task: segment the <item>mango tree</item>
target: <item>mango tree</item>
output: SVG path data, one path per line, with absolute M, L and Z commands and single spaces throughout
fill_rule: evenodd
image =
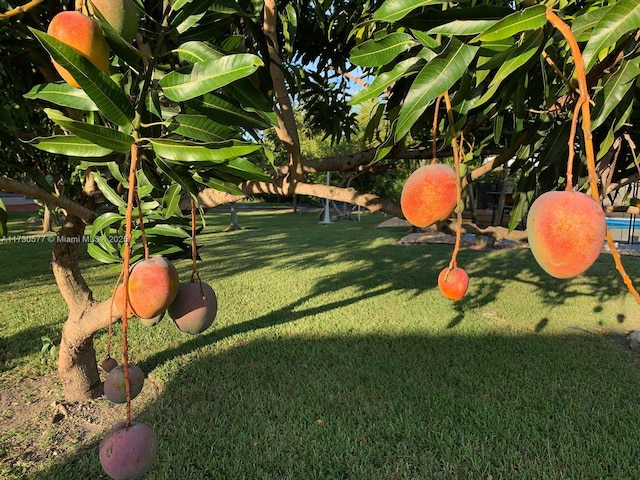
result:
M 27 132 L 29 143 L 18 143 L 37 161 L 40 152 L 71 171 L 64 175 L 69 185 L 62 194 L 40 180 L 21 156 L 0 177 L 0 189 L 28 194 L 65 210 L 67 216 L 52 254 L 56 281 L 69 308 L 60 351 L 59 371 L 68 400 L 85 400 L 101 392 L 92 335 L 121 317 L 109 300 L 97 301 L 81 275 L 77 244 L 63 239 L 80 237 L 89 224 L 96 242 L 88 246 L 89 254 L 104 262 L 119 263 L 146 255 L 140 228 L 133 228 L 126 242 L 111 242 L 113 232 L 125 234 L 133 216 L 148 235 L 151 254 L 189 255 L 191 221 L 180 212 L 190 198 L 204 208 L 258 194 L 309 195 L 341 201 L 402 217 L 399 199 L 309 181 L 315 173 L 331 171 L 383 174 L 414 161 L 457 164 L 460 196 L 486 174 L 507 165 L 517 180 L 510 230 L 499 227 L 479 228 L 471 222 L 440 220 L 437 227 L 494 236 L 524 237 L 515 229 L 538 194 L 556 188 L 584 189 L 600 199 L 637 180 L 638 100 L 640 7 L 635 0 L 608 1 L 490 2 L 471 0 L 453 3 L 434 0 L 338 1 L 254 0 L 134 2 L 137 18 L 135 41 L 96 6 L 80 1 L 68 6 L 94 18 L 110 50 L 106 72 L 47 31 L 51 19 L 63 8 L 59 3 L 35 1 L 0 15 L 3 51 L 29 53 L 4 57 L 2 73 L 16 72 L 8 90 L 16 95 L 26 82 L 29 90 L 13 104 L 31 105 L 40 130 Z M 367 104 L 370 120 L 362 132 L 362 151 L 327 158 L 303 158 L 294 108 L 303 107 L 307 125 L 336 143 L 356 133 L 356 110 Z M 286 155 L 279 163 L 263 140 L 272 128 Z M 68 72 L 80 88 L 61 81 L 51 59 Z M 113 211 L 97 212 L 96 199 L 106 199 Z M 562 33 L 549 19 L 553 13 L 570 31 Z M 583 130 L 585 96 L 590 110 L 590 125 Z M 631 204 L 614 207 L 639 214 Z M 582 58 L 583 72 L 577 73 L 578 57 Z M 21 181 L 31 175 L 36 184 Z

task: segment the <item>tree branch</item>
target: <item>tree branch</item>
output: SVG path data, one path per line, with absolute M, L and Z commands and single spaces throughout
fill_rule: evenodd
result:
M 270 72 L 278 108 L 274 106 L 274 111 L 277 116 L 279 125 L 275 129 L 278 136 L 285 146 L 289 155 L 288 182 L 291 188 L 299 181 L 304 181 L 304 176 L 298 130 L 291 102 L 282 70 L 282 61 L 278 51 L 277 28 L 277 19 L 276 0 L 264 0 L 264 12 L 263 29 L 268 41 L 268 49 L 270 60 Z M 292 189 L 287 194 L 293 194 Z
M 68 213 L 77 216 L 85 222 L 83 223 L 91 224 L 97 217 L 96 213 L 71 200 L 53 195 L 38 186 L 23 183 L 0 175 L 0 190 L 20 194 L 40 200 L 44 203 L 62 208 Z
M 44 2 L 44 0 L 33 0 L 25 4 L 18 6 L 12 9 L 0 14 L 0 20 L 5 20 L 9 18 L 26 12 L 40 4 Z

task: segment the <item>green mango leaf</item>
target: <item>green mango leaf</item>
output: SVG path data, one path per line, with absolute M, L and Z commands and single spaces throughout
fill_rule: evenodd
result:
M 260 58 L 252 54 L 234 54 L 220 58 L 194 63 L 190 73 L 171 72 L 159 81 L 166 97 L 174 101 L 182 101 L 189 100 L 225 86 L 238 79 L 243 78 L 251 74 L 264 64 Z
M 216 122 L 203 115 L 190 115 L 180 114 L 173 117 L 168 127 L 170 131 L 181 135 L 185 137 L 204 142 L 219 142 L 234 139 L 240 139 L 239 133 L 224 125 Z
M 594 28 L 591 36 L 582 53 L 583 58 L 587 72 L 594 65 L 600 52 L 613 46 L 623 36 L 629 32 L 640 28 L 640 2 L 637 0 L 619 0 L 606 11 Z
M 225 87 L 225 91 L 232 95 L 241 105 L 245 111 L 256 113 L 270 124 L 270 126 L 278 126 L 278 120 L 271 103 L 251 82 L 249 79 L 241 79 Z
M 181 197 L 182 187 L 178 184 L 173 184 L 168 187 L 163 198 L 162 202 L 164 207 L 163 216 L 166 220 L 171 217 L 180 212 L 179 205 Z
M 376 76 L 372 83 L 352 96 L 349 102 L 350 105 L 355 105 L 376 98 L 380 95 L 396 82 L 402 78 L 411 74 L 419 70 L 425 64 L 424 60 L 417 58 L 410 58 L 400 62 L 393 67 L 390 71 L 382 73 Z
M 199 174 L 195 173 L 193 178 L 200 183 L 216 190 L 234 195 L 238 195 L 242 196 L 246 195 L 236 184 L 218 179 L 219 178 L 205 178 Z
M 120 126 L 129 126 L 135 114 L 134 108 L 121 88 L 111 80 L 108 74 L 101 71 L 86 58 L 62 42 L 43 32 L 30 28 L 31 31 L 54 59 L 68 71 L 92 100 L 107 119 Z
M 233 0 L 216 0 L 211 3 L 209 10 L 220 14 L 227 15 L 244 15 L 244 11 L 240 7 L 237 1 Z
M 439 41 L 427 34 L 426 32 L 415 29 L 412 29 L 411 31 L 415 38 L 424 46 L 430 49 L 438 49 L 441 45 Z
M 544 39 L 544 34 L 542 29 L 525 33 L 525 38 L 520 46 L 509 55 L 509 57 L 504 59 L 500 67 L 493 77 L 485 93 L 473 107 L 477 107 L 483 104 L 493 97 L 505 80 L 512 78 L 517 69 L 521 67 L 531 60 L 538 52 Z
M 584 42 L 588 41 L 592 34 L 593 30 L 602 17 L 603 17 L 612 6 L 603 6 L 598 8 L 577 16 L 573 21 L 571 25 L 572 34 L 573 34 L 578 42 Z
M 592 113 L 592 130 L 596 129 L 602 125 L 613 110 L 617 108 L 622 103 L 625 96 L 634 84 L 634 82 L 640 75 L 640 56 L 635 57 L 623 62 L 617 71 L 609 77 L 603 87 L 598 93 L 596 99 L 595 107 Z
M 114 205 L 120 208 L 126 208 L 127 204 L 123 198 L 110 186 L 108 184 L 106 180 L 101 176 L 99 172 L 95 171 L 94 170 L 93 175 L 96 184 L 107 200 Z
M 528 30 L 533 30 L 541 28 L 547 23 L 546 14 L 546 7 L 543 5 L 536 5 L 514 13 L 502 19 L 476 37 L 472 42 L 490 42 L 514 36 Z
M 99 216 L 93 223 L 91 233 L 91 237 L 97 237 L 102 232 L 110 227 L 115 223 L 119 223 L 123 221 L 125 217 L 116 213 L 112 212 L 108 212 Z
M 182 238 L 189 238 L 190 234 L 180 227 L 175 225 L 163 224 L 158 224 L 151 227 L 145 228 L 145 233 L 149 235 L 155 235 L 175 237 Z
M 97 145 L 80 137 L 73 135 L 57 135 L 49 137 L 37 137 L 29 141 L 28 143 L 41 150 L 52 153 L 75 157 L 103 157 L 111 153 L 112 150 Z
M 247 129 L 265 129 L 269 127 L 270 123 L 255 115 L 246 111 L 226 97 L 219 94 L 206 94 L 200 98 L 187 101 L 187 105 L 202 114 L 219 123 L 243 127 Z
M 122 183 L 128 189 L 128 181 L 120 170 L 118 164 L 114 161 L 106 163 L 107 167 L 113 178 Z
M 406 97 L 398 118 L 395 137 L 397 142 L 406 135 L 432 101 L 450 88 L 460 79 L 474 59 L 478 47 L 467 45 L 453 37 L 443 52 L 435 59 L 425 65 L 414 81 Z
M 444 0 L 385 0 L 382 4 L 375 12 L 372 18 L 377 21 L 394 22 L 403 18 L 412 11 L 422 6 L 449 3 Z
M 120 258 L 117 256 L 104 250 L 104 249 L 99 246 L 103 244 L 102 241 L 100 244 L 92 243 L 87 244 L 87 252 L 91 257 L 100 262 L 105 264 L 118 263 L 120 262 Z
M 184 190 L 188 192 L 193 196 L 197 196 L 199 189 L 197 184 L 194 180 L 192 172 L 184 166 L 177 164 L 169 165 L 165 160 L 155 156 L 154 161 L 158 168 L 168 177 L 180 185 Z
M 75 88 L 65 82 L 63 83 L 52 83 L 36 85 L 30 91 L 23 95 L 25 98 L 34 100 L 38 99 L 43 100 L 62 106 L 84 111 L 97 111 L 98 108 L 93 101 L 88 96 L 84 90 Z
M 169 26 L 178 30 L 179 34 L 186 30 L 182 24 L 188 22 L 190 17 L 197 19 L 197 17 L 202 15 L 210 6 L 213 2 L 210 0 L 205 1 L 203 0 L 194 1 L 189 0 L 185 1 L 178 1 L 173 4 L 171 13 L 172 17 L 169 21 Z M 176 16 L 172 16 L 174 12 Z
M 224 54 L 212 48 L 204 42 L 196 41 L 190 41 L 182 44 L 177 48 L 173 50 L 173 53 L 177 53 L 180 60 L 191 63 L 203 62 L 204 61 L 222 58 Z
M 470 35 L 476 35 L 481 33 L 496 24 L 499 20 L 455 20 L 445 24 L 432 28 L 426 33 L 430 34 L 455 35 L 461 36 Z
M 150 141 L 156 154 L 166 160 L 181 162 L 213 162 L 217 163 L 237 157 L 252 153 L 262 148 L 261 145 L 252 143 L 235 143 L 225 142 L 221 145 L 210 143 L 199 143 L 187 141 L 180 141 L 160 139 L 151 139 Z
M 384 65 L 390 62 L 401 53 L 402 53 L 419 44 L 408 33 L 395 32 L 378 39 L 374 39 L 368 40 L 352 50 L 350 58 L 351 63 L 363 67 L 374 67 Z
M 227 163 L 216 166 L 216 171 L 222 172 L 228 174 L 247 180 L 271 183 L 273 181 L 271 177 L 263 172 L 260 168 L 245 158 L 236 158 Z
M 134 138 L 127 134 L 111 128 L 77 121 L 67 117 L 57 110 L 45 108 L 44 112 L 52 121 L 80 137 L 102 147 L 118 152 L 125 153 L 130 152 L 132 144 L 135 142 Z

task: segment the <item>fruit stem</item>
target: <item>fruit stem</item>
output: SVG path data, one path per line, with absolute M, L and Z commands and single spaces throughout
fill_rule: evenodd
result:
M 446 91 L 443 95 L 445 102 L 452 139 L 451 139 L 454 161 L 454 168 L 456 176 L 456 201 L 457 207 L 456 230 L 456 235 L 454 249 L 449 267 L 452 269 L 457 267 L 457 255 L 460 249 L 462 230 L 462 209 L 460 165 L 460 157 L 454 120 L 452 107 L 448 91 Z
M 127 337 L 128 329 L 128 311 L 129 299 L 128 288 L 130 272 L 131 242 L 133 207 L 134 198 L 136 195 L 136 172 L 138 160 L 138 145 L 134 143 L 131 148 L 131 156 L 129 176 L 129 187 L 127 201 L 125 232 L 125 243 L 123 265 L 124 311 L 122 314 L 122 319 L 123 329 L 122 333 L 123 355 L 123 368 L 125 380 L 126 402 L 126 426 L 128 427 L 131 422 L 131 393 L 129 377 L 128 341 Z
M 578 81 L 579 97 L 574 114 L 574 120 L 579 106 L 582 116 L 581 127 L 582 127 L 591 195 L 597 202 L 601 203 L 600 193 L 598 185 L 598 178 L 596 170 L 591 123 L 590 100 L 584 61 L 576 39 L 569 26 L 552 11 L 547 9 L 545 18 L 563 35 L 570 47 L 575 66 L 575 75 Z M 636 300 L 640 305 L 640 295 L 634 287 L 622 264 L 621 258 L 608 228 L 606 232 L 606 240 L 611 250 L 616 267 L 622 277 L 623 281 Z M 570 149 L 574 140 L 575 131 L 572 127 L 572 134 L 569 139 Z
M 437 141 L 438 127 L 439 109 L 440 105 L 443 95 L 439 95 L 436 100 L 435 105 L 434 115 L 433 122 L 432 145 L 432 155 L 431 164 L 435 164 L 437 161 Z
M 197 253 L 196 220 L 196 204 L 195 200 L 192 195 L 191 200 L 191 238 L 192 260 L 192 271 L 190 280 L 192 284 L 197 274 L 199 280 L 199 274 L 197 264 Z
M 565 191 L 573 191 L 573 166 L 575 154 L 575 145 L 574 140 L 576 135 L 578 118 L 582 104 L 582 97 L 580 97 L 576 103 L 571 121 L 571 125 L 568 143 L 569 152 L 568 154 L 566 174 L 566 184 Z M 599 197 L 596 201 L 600 201 Z
M 107 356 L 110 357 L 112 336 L 113 311 L 114 301 L 115 303 L 115 298 L 118 287 L 124 273 L 121 271 L 116 282 L 114 287 L 112 290 L 112 294 L 109 309 L 109 322 L 108 326 L 107 349 Z
M 144 216 L 142 210 L 141 201 L 138 194 L 137 189 L 135 192 L 135 197 L 136 203 L 138 207 L 138 214 L 141 236 L 141 240 L 143 245 L 144 251 L 144 256 L 145 260 L 150 258 L 150 252 L 146 235 L 144 224 Z

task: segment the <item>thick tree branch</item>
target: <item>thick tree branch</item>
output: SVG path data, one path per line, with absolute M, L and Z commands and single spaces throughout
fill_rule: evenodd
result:
M 397 217 L 404 218 L 399 204 L 382 198 L 370 193 L 362 193 L 352 188 L 347 188 L 299 182 L 293 186 L 293 194 L 308 195 L 361 206 L 373 212 L 381 211 Z M 291 186 L 286 184 L 281 186 L 274 183 L 258 182 L 245 182 L 239 185 L 240 189 L 249 196 L 263 194 L 288 195 Z M 244 198 L 218 192 L 212 189 L 205 189 L 199 194 L 200 204 L 206 208 L 212 208 Z
M 0 14 L 0 20 L 5 20 L 12 17 L 26 12 L 35 7 L 45 0 L 33 0 L 25 4 L 18 6 L 12 9 Z
M 20 194 L 37 199 L 49 205 L 60 207 L 68 213 L 76 216 L 83 220 L 84 223 L 91 224 L 97 217 L 96 213 L 71 200 L 53 195 L 38 186 L 23 183 L 0 175 L 0 190 Z
M 279 125 L 275 128 L 279 138 L 283 143 L 289 155 L 288 178 L 287 182 L 290 187 L 289 194 L 293 194 L 292 187 L 299 181 L 304 181 L 304 176 L 298 130 L 291 102 L 282 70 L 282 61 L 278 51 L 277 28 L 277 19 L 276 0 L 264 0 L 264 12 L 263 29 L 268 41 L 268 49 L 270 60 L 270 73 L 278 107 L 273 108 L 277 116 Z
M 492 160 L 469 172 L 462 180 L 462 187 L 463 189 L 470 183 L 475 181 L 484 175 L 504 164 L 514 157 L 521 146 L 528 141 L 535 132 L 536 131 L 532 128 L 520 135 L 512 145 L 505 149 Z

